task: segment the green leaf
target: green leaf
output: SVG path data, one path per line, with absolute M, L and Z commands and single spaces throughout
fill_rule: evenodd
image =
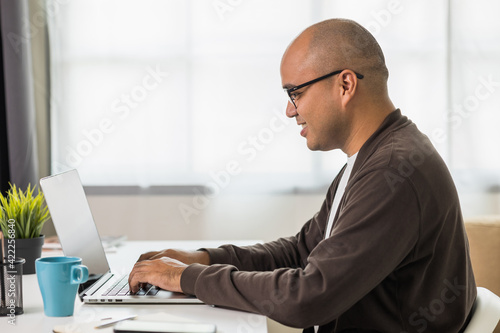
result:
M 6 233 L 9 229 L 8 221 L 13 218 L 15 222 L 14 229 L 16 234 L 16 238 L 30 238 L 39 237 L 42 228 L 45 222 L 50 219 L 50 214 L 44 202 L 44 197 L 41 191 L 34 195 L 35 188 L 30 183 L 24 192 L 19 188 L 12 184 L 11 185 L 5 196 L 0 192 L 0 225 L 2 232 Z

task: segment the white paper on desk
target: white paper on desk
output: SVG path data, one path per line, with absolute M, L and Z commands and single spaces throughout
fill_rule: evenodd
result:
M 64 325 L 58 325 L 53 328 L 53 333 L 85 333 L 90 332 L 109 333 L 113 333 L 113 329 L 114 325 L 109 327 L 98 329 L 95 328 L 96 326 L 104 324 L 109 321 L 120 319 L 117 317 L 109 320 L 95 321 L 83 323 L 71 323 Z M 197 323 L 197 321 L 193 320 L 183 317 L 173 315 L 166 313 L 162 312 L 160 313 L 144 315 L 137 316 L 136 320 L 158 321 L 167 322 Z

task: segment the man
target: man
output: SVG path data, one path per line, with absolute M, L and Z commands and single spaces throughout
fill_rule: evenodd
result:
M 476 293 L 459 201 L 452 179 L 444 163 L 426 136 L 395 108 L 388 96 L 387 87 L 388 73 L 382 51 L 373 36 L 359 24 L 348 20 L 333 19 L 318 23 L 308 28 L 292 42 L 282 58 L 281 73 L 283 86 L 290 99 L 285 110 L 288 117 L 295 118 L 311 150 L 341 149 L 348 156 L 348 163 L 332 183 L 320 211 L 304 225 L 297 235 L 268 243 L 245 247 L 225 246 L 191 252 L 168 250 L 143 254 L 131 272 L 129 280 L 132 292 L 137 291 L 139 284 L 147 282 L 169 290 L 195 295 L 205 303 L 260 313 L 289 326 L 306 328 L 306 332 L 313 332 L 316 325 L 323 332 L 461 332 L 467 324 Z

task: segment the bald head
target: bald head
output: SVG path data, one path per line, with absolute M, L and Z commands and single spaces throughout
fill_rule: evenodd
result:
M 298 124 L 302 126 L 301 135 L 307 138 L 307 146 L 312 150 L 328 150 L 340 148 L 349 156 L 357 152 L 365 142 L 381 124 L 388 114 L 396 109 L 388 96 L 387 85 L 388 73 L 382 51 L 374 37 L 364 28 L 354 21 L 341 19 L 331 19 L 313 25 L 300 34 L 290 45 L 283 56 L 280 69 L 283 89 L 285 88 L 291 100 L 287 104 L 286 113 L 288 117 L 295 117 Z M 338 70 L 349 70 L 337 75 L 332 75 L 318 81 L 313 81 Z M 364 75 L 361 79 L 352 72 Z
M 320 22 L 309 27 L 294 40 L 288 50 L 301 48 L 307 45 L 304 55 L 308 67 L 319 75 L 323 75 L 331 71 L 339 69 L 350 69 L 365 76 L 363 80 L 370 89 L 378 92 L 382 89 L 386 91 L 387 87 L 388 72 L 383 53 L 378 43 L 370 32 L 359 24 L 351 20 L 343 19 L 331 19 Z

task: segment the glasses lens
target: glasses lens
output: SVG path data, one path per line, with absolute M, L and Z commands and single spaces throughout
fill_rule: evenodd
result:
M 289 102 L 296 108 L 295 102 L 291 95 L 292 94 L 288 94 L 290 93 L 285 89 L 284 91 L 287 95 Z

